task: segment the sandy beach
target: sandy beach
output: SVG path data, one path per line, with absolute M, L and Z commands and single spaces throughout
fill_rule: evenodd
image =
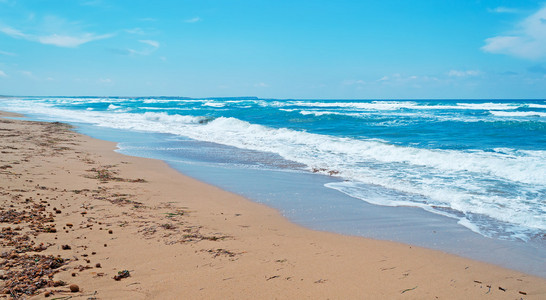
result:
M 160 161 L 126 156 L 114 152 L 117 145 L 74 133 L 66 124 L 23 121 L 4 118 L 0 120 L 0 157 L 1 297 L 80 299 L 369 299 L 544 299 L 546 295 L 546 279 L 439 252 L 402 244 L 314 231 L 290 223 L 275 210 L 182 175 Z M 17 116 L 9 113 L 2 113 L 3 117 Z

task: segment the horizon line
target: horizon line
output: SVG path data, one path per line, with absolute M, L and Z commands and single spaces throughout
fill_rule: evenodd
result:
M 200 100 L 229 99 L 256 100 L 309 100 L 338 101 L 424 101 L 428 100 L 432 101 L 436 100 L 453 101 L 469 100 L 478 101 L 496 100 L 499 101 L 510 100 L 514 101 L 527 100 L 538 101 L 542 100 L 546 102 L 546 98 L 269 98 L 271 97 L 264 98 L 253 96 L 217 96 L 199 97 L 177 96 L 160 96 L 156 95 L 136 96 L 128 96 L 84 95 L 63 95 L 65 96 L 57 95 L 0 95 L 0 98 L 32 97 L 48 97 L 71 98 L 79 97 L 80 98 L 181 98 L 189 100 Z

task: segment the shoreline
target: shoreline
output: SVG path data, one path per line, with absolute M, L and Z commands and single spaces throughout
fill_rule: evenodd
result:
M 182 295 L 186 298 L 352 298 L 371 297 L 394 298 L 474 298 L 481 297 L 539 299 L 546 294 L 546 279 L 437 251 L 396 243 L 310 230 L 289 222 L 275 210 L 185 176 L 158 160 L 127 156 L 114 152 L 115 143 L 98 140 L 72 132 L 63 124 L 0 119 L 3 150 L 1 180 L 3 208 L 13 204 L 13 210 L 23 210 L 32 203 L 54 217 L 55 231 L 34 231 L 38 234 L 30 241 L 50 246 L 40 252 L 45 255 L 60 255 L 69 259 L 52 278 L 80 285 L 80 295 L 92 294 L 95 298 L 175 298 Z M 19 224 L 0 223 L 1 228 L 21 226 L 21 231 L 3 230 L 32 236 L 25 220 Z M 65 286 L 45 288 L 57 294 L 70 294 Z M 112 278 L 121 270 L 128 270 L 131 276 L 117 281 Z M 2 252 L 12 250 L 2 242 Z M 17 116 L 0 112 L 0 116 Z M 16 259 L 26 255 L 18 252 Z M 70 249 L 63 250 L 63 245 L 69 245 Z M 45 296 L 43 290 L 37 297 Z

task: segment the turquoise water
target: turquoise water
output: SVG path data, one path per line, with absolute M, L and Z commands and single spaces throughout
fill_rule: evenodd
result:
M 161 152 L 172 160 L 208 162 L 221 165 L 228 169 L 278 170 L 330 176 L 323 186 L 371 204 L 385 206 L 414 207 L 455 220 L 461 225 L 484 236 L 498 239 L 520 241 L 544 241 L 546 231 L 546 100 L 430 100 L 399 101 L 313 100 L 267 100 L 252 98 L 193 99 L 169 97 L 120 98 L 60 97 L 23 97 L 2 99 L 0 109 L 64 121 L 82 123 L 95 126 L 158 134 L 156 144 L 120 143 L 121 150 L 128 153 Z

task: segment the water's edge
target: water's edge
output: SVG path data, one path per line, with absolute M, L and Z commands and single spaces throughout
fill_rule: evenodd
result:
M 369 238 L 394 241 L 437 250 L 501 266 L 546 278 L 546 255 L 543 244 L 530 243 L 493 239 L 482 236 L 457 223 L 458 220 L 432 213 L 416 207 L 388 207 L 370 204 L 324 186 L 340 179 L 312 173 L 262 169 L 240 168 L 219 164 L 176 159 L 157 152 L 146 153 L 123 149 L 131 145 L 153 144 L 164 138 L 165 134 L 154 134 L 103 128 L 81 124 L 75 124 L 78 132 L 95 138 L 117 142 L 120 148 L 117 152 L 127 155 L 163 160 L 180 173 L 277 209 L 284 216 L 295 223 L 311 229 Z
M 118 152 L 123 154 L 162 160 L 181 173 L 225 190 L 236 193 L 256 202 L 265 204 L 278 210 L 292 222 L 311 229 L 384 240 L 389 240 L 442 251 L 468 258 L 486 262 L 546 278 L 546 259 L 545 242 L 531 243 L 493 239 L 484 237 L 457 223 L 457 220 L 431 213 L 417 207 L 389 207 L 374 205 L 348 196 L 324 185 L 340 180 L 328 176 L 303 172 L 294 172 L 283 170 L 241 167 L 174 157 L 159 151 L 146 152 L 134 150 L 140 148 L 134 146 L 153 145 L 168 138 L 168 134 L 146 133 L 100 127 L 81 123 L 69 123 L 75 126 L 74 131 L 99 139 L 118 143 Z M 42 116 L 30 115 L 25 119 L 39 121 L 53 121 Z

